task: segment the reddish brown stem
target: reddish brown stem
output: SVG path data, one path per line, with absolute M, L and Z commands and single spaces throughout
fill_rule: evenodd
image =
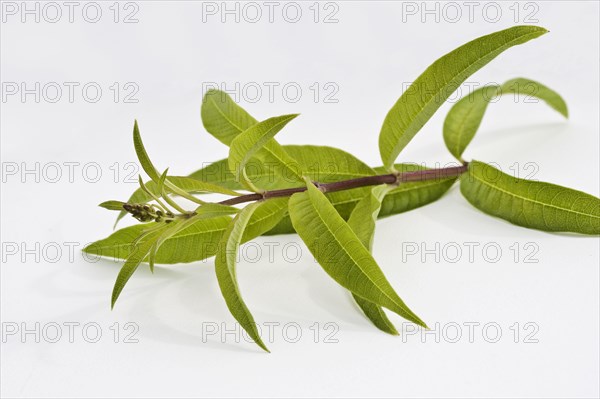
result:
M 436 169 L 431 169 L 393 174 L 378 175 L 356 178 L 342 181 L 327 183 L 322 183 L 314 182 L 313 184 L 320 189 L 323 193 L 340 191 L 363 187 L 385 184 L 399 184 L 403 182 L 410 182 L 441 179 L 456 177 L 467 171 L 468 164 L 466 163 L 460 166 Z M 219 202 L 219 204 L 228 205 L 233 205 L 265 199 L 281 197 L 287 197 L 297 193 L 307 191 L 307 186 L 301 187 L 268 191 L 261 193 L 253 193 L 235 197 Z

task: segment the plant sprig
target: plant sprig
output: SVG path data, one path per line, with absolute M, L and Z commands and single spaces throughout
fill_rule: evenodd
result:
M 463 160 L 463 153 L 476 134 L 491 98 L 508 93 L 537 97 L 568 118 L 567 104 L 557 92 L 533 80 L 518 77 L 498 86 L 486 86 L 463 98 L 451 108 L 444 123 L 443 137 L 448 149 L 461 164 L 441 169 L 429 169 L 416 165 L 395 163 L 399 154 L 453 92 L 471 75 L 509 48 L 525 43 L 546 33 L 543 27 L 517 26 L 475 39 L 438 59 L 405 91 L 386 116 L 379 137 L 379 147 L 384 166 L 372 168 L 350 154 L 336 148 L 315 146 L 282 146 L 274 138 L 297 114 L 285 115 L 258 121 L 223 92 L 214 89 L 205 94 L 201 109 L 202 121 L 207 131 L 230 148 L 228 158 L 214 163 L 187 176 L 168 176 L 168 169 L 160 175 L 145 150 L 136 120 L 133 131 L 134 145 L 139 160 L 150 181 L 140 180 L 140 186 L 126 202 L 108 201 L 99 205 L 107 209 L 120 211 L 117 221 L 128 213 L 142 223 L 123 228 L 85 248 L 85 252 L 125 260 L 114 287 L 111 304 L 115 304 L 126 283 L 142 262 L 167 264 L 198 261 L 215 255 L 216 274 L 222 294 L 231 313 L 261 348 L 268 351 L 258 332 L 253 316 L 242 298 L 236 275 L 236 255 L 239 245 L 262 235 L 297 233 L 326 272 L 350 293 L 358 305 L 375 326 L 386 333 L 397 335 L 396 329 L 385 313 L 385 308 L 424 328 L 426 324 L 406 305 L 383 274 L 371 252 L 376 220 L 382 217 L 405 212 L 438 200 L 459 180 L 461 193 L 475 208 L 520 226 L 546 231 L 562 231 L 593 235 L 600 235 L 600 199 L 589 194 L 548 183 L 514 178 L 483 162 Z M 218 193 L 230 196 L 216 204 L 197 197 L 206 193 Z M 187 210 L 176 201 L 179 196 L 197 204 L 195 209 Z

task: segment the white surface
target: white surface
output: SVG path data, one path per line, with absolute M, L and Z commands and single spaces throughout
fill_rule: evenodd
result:
M 202 23 L 202 2 L 137 2 L 139 24 L 112 23 L 111 2 L 101 3 L 103 18 L 96 24 L 87 23 L 76 10 L 74 22 L 37 23 L 9 15 L 1 28 L 1 82 L 58 82 L 97 82 L 104 90 L 100 102 L 88 104 L 77 90 L 72 104 L 65 95 L 58 103 L 10 97 L 1 103 L 2 213 L 1 317 L 5 333 L 11 326 L 47 328 L 38 344 L 33 335 L 9 335 L 1 345 L 1 393 L 3 397 L 381 396 L 426 397 L 480 396 L 599 397 L 599 238 L 552 234 L 519 228 L 471 209 L 456 188 L 436 204 L 380 221 L 373 252 L 401 296 L 431 327 L 444 332 L 437 343 L 434 335 L 409 334 L 393 338 L 378 331 L 356 310 L 347 294 L 325 275 L 305 249 L 297 263 L 285 261 L 281 249 L 286 243 L 299 243 L 297 236 L 262 238 L 246 250 L 262 249 L 260 262 L 241 261 L 238 276 L 246 300 L 258 321 L 279 323 L 269 355 L 232 336 L 202 338 L 202 327 L 214 323 L 235 327 L 217 289 L 212 261 L 158 268 L 154 276 L 142 266 L 126 288 L 114 312 L 109 309 L 109 296 L 120 264 L 107 261 L 87 262 L 78 251 L 86 243 L 109 235 L 114 216 L 95 206 L 105 199 L 125 199 L 136 185 L 124 182 L 127 162 L 136 161 L 130 134 L 136 117 L 149 152 L 159 169 L 169 166 L 172 174 L 186 174 L 227 154 L 226 148 L 203 131 L 199 116 L 203 82 L 241 82 L 298 82 L 304 94 L 296 104 L 284 100 L 278 90 L 272 104 L 265 95 L 255 103 L 240 101 L 257 118 L 295 112 L 303 113 L 280 134 L 280 142 L 338 145 L 374 165 L 379 164 L 377 137 L 383 118 L 404 87 L 436 58 L 474 37 L 514 25 L 513 2 L 501 2 L 501 21 L 491 24 L 477 11 L 471 23 L 462 4 L 464 16 L 458 23 L 423 21 L 416 15 L 403 22 L 400 2 L 338 2 L 337 24 L 312 23 L 311 3 L 300 3 L 304 15 L 298 24 L 287 23 L 276 13 L 274 23 L 222 22 L 215 16 Z M 537 165 L 535 177 L 599 195 L 599 53 L 598 2 L 536 2 L 538 23 L 552 31 L 546 36 L 506 52 L 468 81 L 497 83 L 518 76 L 530 77 L 557 89 L 567 100 L 572 115 L 568 123 L 543 104 L 515 104 L 507 98 L 492 106 L 465 157 L 497 162 L 506 170 L 517 161 L 521 176 L 527 175 L 526 162 Z M 401 155 L 400 160 L 432 164 L 452 161 L 441 140 L 441 126 L 447 103 Z M 453 251 L 437 263 L 430 254 L 423 263 L 418 255 L 402 257 L 404 242 L 463 249 L 463 256 L 452 264 Z M 22 174 L 22 166 L 31 167 L 60 163 L 62 178 L 56 183 Z M 133 81 L 139 88 L 137 104 L 114 102 L 109 86 Z M 338 103 L 314 102 L 309 85 L 335 82 Z M 137 343 L 113 342 L 113 323 L 137 323 Z M 9 254 L 6 249 L 13 243 L 46 250 L 38 262 L 33 255 Z M 104 334 L 98 343 L 86 343 L 80 326 L 96 322 Z M 91 184 L 81 175 L 84 164 L 97 162 L 103 177 Z M 480 248 L 489 243 L 503 250 L 496 264 L 486 260 Z M 292 344 L 293 324 L 285 339 L 281 328 L 288 323 L 301 324 L 301 341 Z M 338 325 L 337 343 L 324 343 L 325 323 Z M 495 330 L 481 334 L 485 323 L 496 323 L 503 331 L 498 343 L 491 343 Z M 63 339 L 52 344 L 54 322 L 62 326 Z M 80 323 L 70 344 L 66 323 Z M 524 262 L 530 248 L 537 248 L 536 263 Z M 519 22 L 534 9 L 521 2 Z M 321 333 L 316 344 L 310 326 L 320 322 Z M 279 243 L 272 261 L 267 256 L 269 242 Z M 463 337 L 453 344 L 455 323 L 461 326 Z M 478 323 L 471 343 L 466 323 Z M 65 162 L 76 162 L 72 183 Z M 467 243 L 479 244 L 470 262 Z M 21 170 L 15 175 L 4 176 L 15 162 Z M 521 250 L 516 262 L 510 248 L 516 242 Z M 523 342 L 536 327 L 535 343 Z M 110 166 L 119 162 L 117 183 Z M 514 323 L 519 323 L 518 343 L 514 343 Z M 73 260 L 65 243 L 75 243 Z M 45 166 L 51 180 L 55 171 Z M 63 253 L 56 259 L 57 244 Z M 401 318 L 390 316 L 401 327 Z

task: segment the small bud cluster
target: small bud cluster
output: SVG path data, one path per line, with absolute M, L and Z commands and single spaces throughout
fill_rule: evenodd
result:
M 127 203 L 123 205 L 123 208 L 135 218 L 140 221 L 143 222 L 153 221 L 158 222 L 163 222 L 163 221 L 167 223 L 172 221 L 174 217 L 174 214 L 170 212 L 165 212 L 153 205 L 149 204 L 131 204 Z

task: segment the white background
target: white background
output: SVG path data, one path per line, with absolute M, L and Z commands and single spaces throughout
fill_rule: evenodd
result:
M 255 103 L 247 94 L 239 102 L 259 119 L 286 113 L 302 113 L 279 136 L 279 142 L 333 145 L 351 152 L 370 164 L 379 165 L 377 137 L 384 116 L 406 86 L 436 58 L 475 37 L 535 19 L 551 33 L 508 51 L 468 80 L 482 84 L 523 76 L 545 83 L 566 97 L 572 117 L 567 121 L 544 104 L 506 98 L 490 106 L 479 133 L 464 156 L 498 164 L 506 171 L 572 187 L 599 195 L 599 7 L 596 1 L 498 2 L 484 14 L 484 3 L 477 3 L 471 22 L 466 4 L 458 2 L 462 15 L 454 24 L 455 11 L 438 4 L 441 15 L 422 15 L 421 1 L 414 16 L 400 2 L 337 2 L 337 23 L 322 23 L 323 16 L 336 9 L 320 4 L 319 22 L 314 22 L 313 2 L 299 3 L 303 13 L 299 23 L 286 22 L 279 5 L 270 24 L 264 3 L 259 2 L 264 16 L 258 22 L 204 14 L 202 2 L 137 1 L 136 24 L 121 21 L 134 8 L 120 4 L 119 22 L 114 22 L 113 2 L 99 2 L 103 15 L 97 24 L 85 21 L 80 2 L 70 24 L 66 5 L 58 22 L 3 12 L 1 35 L 1 76 L 4 97 L 1 104 L 2 210 L 1 318 L 3 329 L 47 327 L 38 344 L 34 334 L 5 336 L 1 346 L 1 395 L 7 397 L 383 396 L 492 396 L 599 397 L 599 239 L 523 229 L 475 210 L 462 198 L 456 186 L 438 203 L 380 221 L 373 253 L 401 296 L 439 335 L 408 331 L 396 338 L 377 331 L 356 309 L 348 295 L 322 271 L 305 249 L 297 262 L 286 261 L 281 249 L 286 243 L 300 243 L 296 236 L 259 238 L 247 252 L 262 250 L 261 261 L 241 260 L 238 271 L 244 297 L 259 323 L 277 323 L 270 355 L 232 335 L 202 336 L 208 322 L 236 327 L 219 293 L 211 261 L 158 268 L 153 276 L 142 266 L 125 289 L 114 311 L 110 311 L 109 298 L 120 264 L 105 260 L 89 262 L 79 252 L 84 244 L 111 234 L 114 215 L 95 206 L 106 199 L 126 199 L 137 185 L 127 181 L 127 163 L 136 161 L 130 135 L 136 117 L 149 152 L 159 170 L 169 166 L 172 174 L 185 174 L 227 155 L 227 149 L 204 131 L 198 113 L 206 82 L 224 82 L 229 89 L 256 81 L 265 90 Z M 441 129 L 447 103 L 402 153 L 399 160 L 432 165 L 453 161 L 442 142 Z M 6 95 L 7 82 L 34 88 L 35 82 L 63 84 L 63 96 L 53 104 L 54 92 L 47 92 L 37 104 L 33 95 Z M 463 255 L 452 263 L 453 253 L 407 255 L 406 242 L 431 248 L 462 247 Z M 94 104 L 82 97 L 81 86 L 95 81 L 104 91 Z M 297 103 L 283 97 L 280 87 L 293 81 L 304 90 Z M 102 336 L 98 343 L 87 343 L 95 334 L 81 335 L 86 322 L 101 327 Z M 137 84 L 136 104 L 123 102 L 124 83 Z M 135 343 L 124 343 L 124 323 L 139 325 Z M 336 103 L 323 102 L 325 82 L 337 85 Z M 325 323 L 336 323 L 335 343 L 325 343 Z M 501 248 L 502 255 L 484 254 L 481 248 L 488 244 Z M 47 342 L 56 335 L 52 322 L 62 326 L 63 337 L 56 343 Z M 71 103 L 64 82 L 79 82 Z M 271 102 L 264 82 L 280 83 Z M 65 323 L 79 323 L 71 344 Z M 115 102 L 110 85 L 119 82 L 121 97 Z M 317 82 L 323 91 L 316 102 L 310 86 Z M 270 262 L 267 251 L 272 242 L 279 244 Z M 406 330 L 412 327 L 392 314 L 391 319 Z M 115 344 L 112 327 L 117 321 L 121 332 Z M 486 323 L 502 330 L 495 344 L 496 328 L 482 331 Z M 479 245 L 469 260 L 467 243 Z M 295 328 L 300 324 L 302 337 L 294 344 Z M 536 263 L 526 262 L 532 247 Z M 22 172 L 37 167 L 41 176 Z M 467 323 L 476 323 L 471 340 Z M 315 343 L 314 322 L 321 326 Z M 462 336 L 453 344 L 458 325 Z M 75 162 L 70 180 L 68 162 Z M 103 175 L 93 184 L 98 167 Z M 521 249 L 515 260 L 514 245 Z

